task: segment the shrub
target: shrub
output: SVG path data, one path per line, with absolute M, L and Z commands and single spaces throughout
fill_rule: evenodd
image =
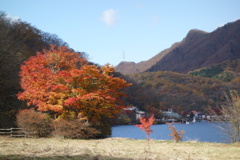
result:
M 168 136 L 172 136 L 171 140 L 172 139 L 176 142 L 180 142 L 178 141 L 182 140 L 183 134 L 186 132 L 177 130 L 175 126 L 171 125 L 169 125 L 169 130 L 170 128 L 171 134 Z
M 21 128 L 24 128 L 27 132 L 27 136 L 41 137 L 45 137 L 49 136 L 52 131 L 51 122 L 52 120 L 49 115 L 45 114 L 46 113 L 37 112 L 33 109 L 27 109 L 23 110 L 20 110 L 16 116 L 17 120 L 17 126 Z
M 66 138 L 70 138 L 77 139 L 77 138 L 82 139 L 94 138 L 97 137 L 100 132 L 94 128 L 88 123 L 83 122 L 79 119 L 68 119 L 58 118 L 52 122 L 52 127 L 53 125 L 54 130 L 52 133 L 53 136 L 58 136 Z
M 210 112 L 213 113 L 215 122 L 216 121 L 219 122 L 217 126 L 218 127 L 223 131 L 223 133 L 227 135 L 231 143 L 240 142 L 240 96 L 236 90 L 231 90 L 229 95 L 225 93 L 224 94 L 223 100 L 220 106 L 216 106 L 216 110 L 212 105 L 210 108 Z M 220 112 L 216 112 L 217 109 Z
M 93 123 L 93 126 L 99 133 L 96 138 L 105 138 L 111 136 L 112 132 L 110 123 L 108 121 L 105 121 L 101 122 L 97 122 L 96 124 L 96 121 L 94 125 Z

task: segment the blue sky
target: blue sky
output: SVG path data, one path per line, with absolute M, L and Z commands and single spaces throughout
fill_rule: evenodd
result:
M 131 61 L 138 62 L 148 60 L 163 50 L 169 47 L 175 42 L 181 41 L 186 35 L 190 29 L 198 29 L 210 32 L 227 23 L 240 19 L 240 0 L 0 0 L 0 10 L 6 12 L 11 18 L 20 18 L 43 31 L 56 34 L 61 38 L 68 43 L 70 47 L 78 51 L 83 51 L 87 53 L 90 61 L 103 65 L 107 63 L 115 65 L 122 61 Z

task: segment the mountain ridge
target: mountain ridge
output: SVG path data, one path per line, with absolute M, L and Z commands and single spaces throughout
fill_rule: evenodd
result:
M 209 33 L 201 30 L 195 29 L 190 30 L 182 41 L 174 43 L 172 46 L 162 51 L 147 61 L 143 61 L 138 63 L 130 62 L 120 62 L 115 68 L 116 71 L 125 74 L 131 74 L 140 72 L 171 71 L 182 73 L 186 73 L 193 70 L 218 64 L 228 60 L 232 60 L 240 58 L 240 20 L 236 20 L 238 21 L 228 23 L 223 26 L 218 28 L 212 32 Z

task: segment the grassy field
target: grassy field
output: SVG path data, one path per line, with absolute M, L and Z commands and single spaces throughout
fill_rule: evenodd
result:
M 234 144 L 207 143 L 197 142 L 182 142 L 176 143 L 169 141 L 149 140 L 149 148 L 146 140 L 137 140 L 118 138 L 111 138 L 96 140 L 72 140 L 68 139 L 46 138 L 32 139 L 34 138 L 16 138 L 0 137 L 0 160 L 46 160 L 50 159 L 57 160 L 80 160 L 78 159 L 95 160 L 103 159 L 110 160 L 138 160 L 142 159 L 165 160 L 236 160 L 240 159 L 240 143 Z

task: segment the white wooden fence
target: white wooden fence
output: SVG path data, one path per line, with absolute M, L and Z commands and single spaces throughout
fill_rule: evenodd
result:
M 27 135 L 26 131 L 22 128 L 10 128 L 8 129 L 0 129 L 0 135 L 3 135 L 13 137 L 26 137 Z

